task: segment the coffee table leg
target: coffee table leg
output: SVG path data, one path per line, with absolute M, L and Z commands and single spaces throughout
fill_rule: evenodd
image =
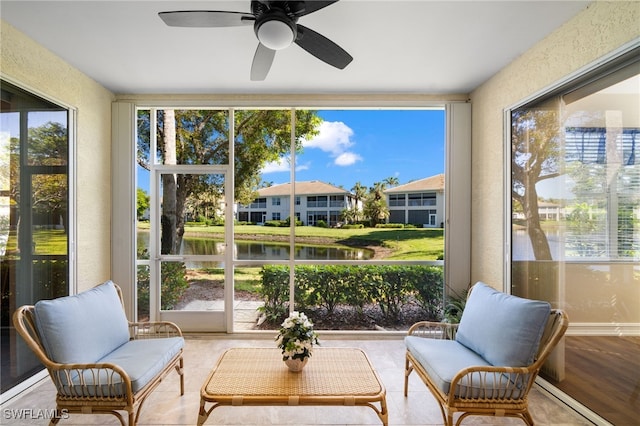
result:
M 198 426 L 202 426 L 204 424 L 208 417 L 211 411 L 207 412 L 205 409 L 205 400 L 201 398 L 199 411 L 197 423 Z
M 381 405 L 381 411 L 379 415 L 380 418 L 383 424 L 383 426 L 388 426 L 388 413 L 386 401 L 386 397 L 383 397 L 380 403 Z

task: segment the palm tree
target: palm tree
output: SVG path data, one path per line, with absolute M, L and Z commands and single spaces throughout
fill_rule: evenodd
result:
M 383 182 L 384 183 L 386 187 L 390 187 L 397 186 L 399 183 L 398 177 L 392 176 L 384 179 Z
M 367 190 L 366 186 L 362 185 L 362 183 L 358 181 L 355 184 L 351 189 L 351 191 L 354 195 L 356 200 L 356 204 L 357 204 L 365 198 L 367 191 Z
M 384 195 L 384 191 L 386 188 L 386 182 L 375 182 L 373 186 L 370 189 L 369 194 L 366 199 L 364 205 L 364 215 L 369 218 L 372 226 L 385 221 L 390 215 L 385 196 Z

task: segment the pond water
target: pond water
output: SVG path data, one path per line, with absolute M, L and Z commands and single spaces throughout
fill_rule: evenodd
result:
M 374 251 L 364 248 L 355 248 L 339 245 L 323 246 L 315 245 L 295 244 L 295 259 L 300 260 L 367 260 L 373 258 Z M 290 253 L 289 243 L 282 243 L 263 241 L 236 240 L 234 246 L 235 258 L 239 260 L 288 260 Z M 208 238 L 194 237 L 185 237 L 179 254 L 188 255 L 223 255 L 226 248 L 221 240 Z M 142 231 L 137 234 L 138 250 L 147 249 L 149 242 L 149 232 Z M 187 267 L 220 267 L 219 262 L 188 262 Z

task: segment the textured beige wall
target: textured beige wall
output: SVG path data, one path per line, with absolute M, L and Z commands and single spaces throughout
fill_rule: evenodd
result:
M 603 56 L 640 37 L 640 1 L 628 2 L 624 1 L 606 2 L 597 1 L 491 78 L 470 95 L 473 107 L 472 124 L 472 283 L 481 280 L 501 290 L 504 282 L 504 222 L 509 219 L 504 217 L 505 193 L 508 189 L 504 187 L 504 168 L 496 164 L 505 157 L 504 124 L 503 110 L 536 93 Z
M 114 98 L 113 94 L 5 22 L 0 20 L 0 70 L 2 77 L 74 108 L 77 112 L 76 180 L 77 220 L 77 273 L 78 290 L 83 290 L 110 278 L 110 203 L 111 189 L 110 158 L 111 136 L 111 104 Z

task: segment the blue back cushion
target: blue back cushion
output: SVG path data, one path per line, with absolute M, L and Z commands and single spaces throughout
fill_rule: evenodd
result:
M 54 361 L 61 363 L 92 363 L 100 359 L 129 340 L 129 334 L 128 323 L 119 297 L 113 282 L 109 281 L 79 294 L 55 299 L 38 301 L 35 305 L 35 314 L 36 326 L 46 353 Z
M 500 292 L 479 281 L 474 286 L 464 308 L 456 337 L 458 342 L 477 353 L 494 366 L 527 366 L 533 362 L 547 321 L 549 317 L 551 308 L 548 302 L 525 299 Z

